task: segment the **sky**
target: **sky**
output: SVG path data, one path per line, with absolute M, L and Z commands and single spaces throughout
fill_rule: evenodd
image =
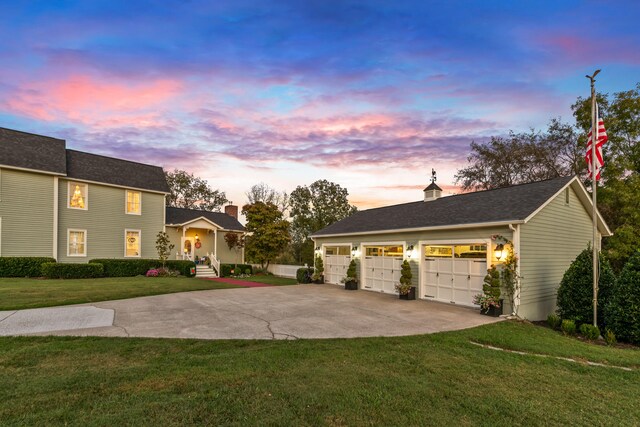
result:
M 189 171 L 205 179 L 237 205 L 246 203 L 245 191 L 260 182 L 286 192 L 323 178 L 348 188 L 350 201 L 361 209 L 419 200 L 434 168 L 445 194 L 459 193 L 453 175 L 467 164 L 471 141 L 483 142 L 512 130 L 543 129 L 552 117 L 572 122 L 571 105 L 580 96 L 589 97 L 589 82 L 584 76 L 601 67 L 597 90 L 607 93 L 633 89 L 640 80 L 640 1 L 351 1 L 137 0 L 21 1 L 3 2 L 0 20 L 0 126 L 66 139 L 69 148 Z

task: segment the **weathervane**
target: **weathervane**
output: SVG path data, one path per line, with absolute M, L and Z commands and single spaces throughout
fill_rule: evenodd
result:
M 435 169 L 432 168 L 432 175 L 431 179 L 430 179 L 432 183 L 435 183 L 437 178 L 436 177 L 436 173 Z

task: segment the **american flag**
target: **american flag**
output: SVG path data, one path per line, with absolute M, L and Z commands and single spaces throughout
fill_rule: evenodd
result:
M 604 165 L 602 146 L 607 142 L 608 138 L 603 120 L 600 116 L 597 104 L 596 105 L 596 112 L 598 119 L 598 140 L 595 147 L 596 155 L 596 160 L 595 164 L 596 170 L 596 180 L 600 180 L 601 176 L 601 170 Z M 588 166 L 589 177 L 593 178 L 592 167 L 592 130 L 590 130 L 588 135 L 587 150 L 585 158 Z

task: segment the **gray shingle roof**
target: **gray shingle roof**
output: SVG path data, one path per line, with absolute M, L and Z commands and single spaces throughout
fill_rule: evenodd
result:
M 23 132 L 0 127 L 0 165 L 10 166 L 60 174 L 66 174 L 66 168 L 65 141 L 60 139 Z
M 570 176 L 503 188 L 444 197 L 428 202 L 421 201 L 360 211 L 315 233 L 314 236 L 416 228 L 514 221 L 524 220 L 574 178 Z
M 166 225 L 178 225 L 202 217 L 204 217 L 225 229 L 230 230 L 244 231 L 245 229 L 237 219 L 225 213 L 182 208 L 168 207 L 166 209 Z
M 72 150 L 67 150 L 66 154 L 67 164 L 67 175 L 72 178 L 122 186 L 168 193 L 169 189 L 163 169 L 160 167 L 119 159 Z

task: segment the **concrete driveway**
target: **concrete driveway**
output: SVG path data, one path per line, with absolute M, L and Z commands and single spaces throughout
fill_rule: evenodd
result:
M 400 301 L 397 296 L 361 291 L 346 291 L 340 287 L 331 285 L 299 285 L 261 288 L 215 290 L 180 293 L 72 306 L 0 312 L 0 335 L 63 335 L 185 338 L 212 339 L 275 339 L 359 337 L 412 335 L 463 329 L 499 321 L 479 314 L 477 310 L 445 304 L 423 301 Z

